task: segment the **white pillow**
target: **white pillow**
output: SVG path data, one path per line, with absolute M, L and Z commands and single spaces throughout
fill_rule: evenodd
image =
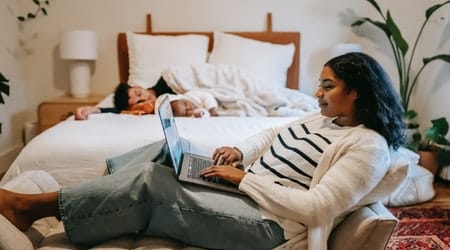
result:
M 161 75 L 162 71 L 170 66 L 177 65 L 186 65 L 202 63 L 206 63 L 208 52 L 209 37 L 205 35 L 190 35 L 168 36 L 159 35 L 137 34 L 131 32 L 127 32 L 127 43 L 129 51 L 129 75 L 128 84 L 140 86 L 147 88 L 154 86 Z
M 410 151 L 405 148 L 400 148 L 396 151 L 391 148 L 390 153 L 391 162 L 388 170 L 383 179 L 378 183 L 376 187 L 367 194 L 360 202 L 360 204 L 366 204 L 372 202 L 376 200 L 380 201 L 385 199 L 393 192 L 399 187 L 401 186 L 406 179 L 410 170 L 410 165 L 414 160 Z
M 292 63 L 295 47 L 292 43 L 284 45 L 260 41 L 241 37 L 236 35 L 219 32 L 214 32 L 214 40 L 213 49 L 209 57 L 208 62 L 214 64 L 228 64 L 235 65 L 252 73 L 256 77 L 270 86 L 286 87 L 287 70 Z

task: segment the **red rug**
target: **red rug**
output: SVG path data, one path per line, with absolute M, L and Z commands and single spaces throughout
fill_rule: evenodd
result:
M 435 208 L 430 209 L 420 208 L 389 208 L 393 215 L 400 220 L 398 225 L 394 231 L 392 236 L 386 248 L 389 250 L 408 250 L 412 249 L 429 250 L 450 250 L 450 210 Z

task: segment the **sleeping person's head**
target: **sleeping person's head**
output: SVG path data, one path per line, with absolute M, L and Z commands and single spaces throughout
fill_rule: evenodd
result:
M 138 86 L 132 86 L 126 83 L 120 83 L 116 88 L 114 94 L 114 105 L 116 109 L 120 112 L 123 110 L 132 109 L 134 105 L 143 102 L 150 102 L 154 103 L 157 97 L 165 93 L 174 94 L 174 93 L 165 80 L 161 76 L 156 84 L 150 88 L 145 89 L 145 88 Z
M 172 110 L 174 116 L 195 117 L 202 117 L 204 114 L 199 113 L 200 111 L 196 105 L 191 101 L 187 99 L 183 98 L 179 98 L 181 99 L 177 99 L 170 102 Z
M 182 117 L 204 117 L 209 115 L 209 113 L 206 109 L 199 107 L 185 96 L 180 94 L 177 95 L 173 94 L 165 94 L 158 97 L 155 104 L 155 111 L 166 96 L 168 96 L 170 103 L 173 115 L 175 116 Z
M 139 86 L 131 86 L 126 83 L 120 83 L 116 88 L 114 94 L 114 105 L 117 110 L 120 111 L 128 109 L 134 105 L 139 103 L 148 101 L 153 102 L 156 100 L 156 92 L 152 89 L 146 89 Z

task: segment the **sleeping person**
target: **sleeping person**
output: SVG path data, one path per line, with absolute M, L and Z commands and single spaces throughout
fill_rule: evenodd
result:
M 141 109 L 149 113 L 157 97 L 163 94 L 168 93 L 175 94 L 162 77 L 161 76 L 157 83 L 153 87 L 146 89 L 139 86 L 131 86 L 126 83 L 120 83 L 116 88 L 114 92 L 114 107 L 104 108 L 93 106 L 82 106 L 77 108 L 74 115 L 76 120 L 87 120 L 90 114 L 101 113 L 120 113 L 125 110 L 128 110 L 128 113 L 142 114 Z M 123 112 L 127 114 L 127 111 Z M 135 105 L 140 103 L 140 105 Z
M 217 110 L 218 106 L 218 102 L 212 94 L 206 91 L 202 90 L 191 90 L 181 94 L 176 95 L 172 94 L 164 94 L 158 97 L 155 104 L 155 111 L 159 105 L 166 96 L 168 96 L 174 116 L 191 117 L 201 118 L 202 117 L 218 116 Z

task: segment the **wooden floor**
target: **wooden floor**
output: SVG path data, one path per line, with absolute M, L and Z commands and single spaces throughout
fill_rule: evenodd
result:
M 424 203 L 418 204 L 411 206 L 412 207 L 420 207 L 427 208 L 438 207 L 448 209 L 450 209 L 450 181 L 444 181 L 438 178 L 434 181 L 434 186 L 436 193 L 435 197 L 430 201 Z

